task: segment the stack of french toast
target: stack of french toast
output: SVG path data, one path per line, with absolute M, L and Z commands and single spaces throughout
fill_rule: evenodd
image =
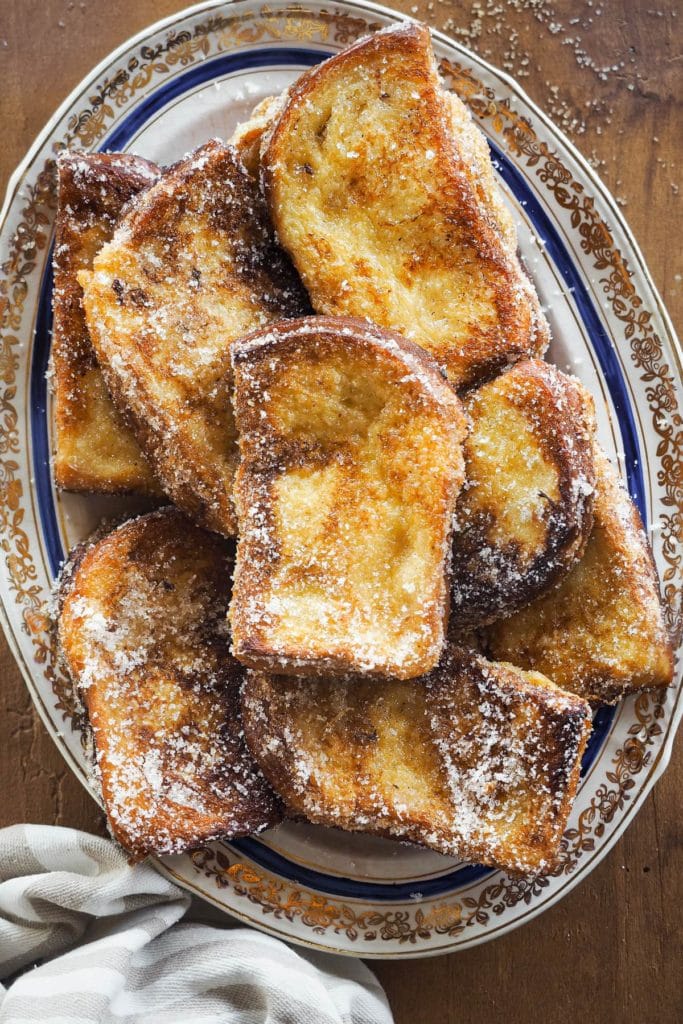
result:
M 227 144 L 214 139 L 167 169 L 128 154 L 63 154 L 59 163 L 59 206 L 54 262 L 53 374 L 56 484 L 72 492 L 149 494 L 165 506 L 99 532 L 72 552 L 59 577 L 56 628 L 60 657 L 84 708 L 93 743 L 94 766 L 113 835 L 134 857 L 182 851 L 267 829 L 288 818 L 398 839 L 516 873 L 551 871 L 574 798 L 591 723 L 591 705 L 671 683 L 672 657 L 652 557 L 637 511 L 596 440 L 593 401 L 580 383 L 542 359 L 550 335 L 536 292 L 518 256 L 515 225 L 497 186 L 485 141 L 459 99 L 442 89 L 426 27 L 410 22 L 368 37 L 302 75 L 282 96 L 264 101 Z

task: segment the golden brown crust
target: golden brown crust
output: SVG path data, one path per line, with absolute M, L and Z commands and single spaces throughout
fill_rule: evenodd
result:
M 134 437 L 113 405 L 105 387 L 91 342 L 81 304 L 82 291 L 77 279 L 77 272 L 90 269 L 97 250 L 111 238 L 122 210 L 132 197 L 148 187 L 158 178 L 159 168 L 143 159 L 129 154 L 81 153 L 70 152 L 61 155 L 58 162 L 59 194 L 53 263 L 54 283 L 53 294 L 52 387 L 54 398 L 55 430 L 54 472 L 57 486 L 69 490 L 85 492 L 161 494 L 160 489 Z
M 439 81 L 427 27 L 411 23 L 364 39 L 303 76 L 293 87 L 261 153 L 262 177 L 273 220 L 281 243 L 291 256 L 319 314 L 364 316 L 425 346 L 458 388 L 485 379 L 521 357 L 540 354 L 548 341 L 547 328 L 531 285 L 520 267 L 498 207 L 490 207 L 491 183 L 477 186 L 481 150 L 472 156 L 469 127 L 466 141 L 455 135 L 452 106 Z
M 504 202 L 500 189 L 497 184 L 486 137 L 476 126 L 468 109 L 456 94 L 448 92 L 445 96 L 453 134 L 458 140 L 463 159 L 463 167 L 472 188 L 476 193 L 481 209 L 489 215 L 491 222 L 506 247 L 513 256 L 517 253 L 517 236 L 514 221 L 511 212 Z
M 423 845 L 445 854 L 521 873 L 551 871 L 578 783 L 581 759 L 591 727 L 590 708 L 582 699 L 560 691 L 540 675 L 489 662 L 470 651 L 450 645 L 437 669 L 425 678 L 406 682 L 362 679 L 300 679 L 249 671 L 242 690 L 242 714 L 246 739 L 263 772 L 288 805 L 314 823 L 391 836 Z
M 593 530 L 582 559 L 557 587 L 516 614 L 489 627 L 484 638 L 494 656 L 547 674 L 559 685 L 592 701 L 613 703 L 634 691 L 669 686 L 673 677 L 673 650 L 662 612 L 655 566 L 637 509 L 619 481 L 614 469 L 601 451 L 596 452 L 597 480 Z
M 81 275 L 88 324 L 107 384 L 117 407 L 129 417 L 139 442 L 172 500 L 202 525 L 229 535 L 236 531 L 231 489 L 237 458 L 230 394 L 230 344 L 238 336 L 278 318 L 307 311 L 307 301 L 292 268 L 276 246 L 259 193 L 232 149 L 213 140 L 173 167 L 128 210 L 112 241 L 98 253 L 92 274 Z
M 448 606 L 447 570 L 453 508 L 463 479 L 462 442 L 466 427 L 460 401 L 426 353 L 399 336 L 358 320 L 316 317 L 281 323 L 237 342 L 234 347 L 235 403 L 241 458 L 235 490 L 240 533 L 231 616 L 235 654 L 245 664 L 278 672 L 365 672 L 405 678 L 422 674 L 435 665 L 441 652 Z
M 477 626 L 514 613 L 558 581 L 581 558 L 591 530 L 595 482 L 593 401 L 579 382 L 540 360 L 523 361 L 499 377 L 467 395 L 464 403 L 473 427 L 465 442 L 466 484 L 457 503 L 452 569 L 452 621 L 455 626 Z
M 115 838 L 137 859 L 152 853 L 177 853 L 200 846 L 214 838 L 229 838 L 269 827 L 281 819 L 281 807 L 250 757 L 242 737 L 237 699 L 243 671 L 230 655 L 225 621 L 233 556 L 227 542 L 194 526 L 177 510 L 168 508 L 128 522 L 93 543 L 79 546 L 63 576 L 57 632 L 61 654 L 86 708 L 95 743 L 97 769 L 110 824 Z
M 252 111 L 247 121 L 237 125 L 229 141 L 230 145 L 234 147 L 239 158 L 248 172 L 255 181 L 260 181 L 260 157 L 261 147 L 265 136 L 272 128 L 274 120 L 281 108 L 285 94 L 280 97 L 269 96 L 260 101 Z

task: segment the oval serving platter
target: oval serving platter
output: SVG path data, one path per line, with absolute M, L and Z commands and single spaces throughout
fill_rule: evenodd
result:
M 55 200 L 55 156 L 61 149 L 128 150 L 166 165 L 211 136 L 226 138 L 262 97 L 282 91 L 300 72 L 366 34 L 404 19 L 400 14 L 363 2 L 264 5 L 247 0 L 202 4 L 155 25 L 114 52 L 80 84 L 46 126 L 11 181 L 0 221 L 1 400 L 0 461 L 1 596 L 4 628 L 39 713 L 76 775 L 92 790 L 69 690 L 52 663 L 48 610 L 51 583 L 66 551 L 106 516 L 140 508 L 131 500 L 57 494 L 50 473 L 51 413 L 47 381 L 51 320 L 51 253 Z M 662 695 L 644 694 L 596 712 L 593 735 L 585 756 L 580 790 L 563 840 L 559 867 L 550 877 L 519 879 L 382 839 L 347 834 L 291 823 L 259 836 L 157 861 L 159 869 L 196 894 L 243 921 L 291 941 L 343 954 L 389 958 L 434 955 L 481 943 L 523 923 L 561 898 L 599 862 L 629 823 L 667 762 L 682 705 L 680 681 Z M 554 339 L 549 359 L 579 376 L 596 398 L 600 439 L 618 464 L 648 526 L 672 628 L 680 628 L 683 591 L 683 555 L 677 511 L 683 505 L 681 451 L 676 439 L 682 428 L 682 353 L 640 253 L 613 199 L 577 151 L 511 79 L 437 31 L 433 42 L 446 85 L 465 100 L 488 139 L 502 187 L 518 219 L 520 246 L 550 320 Z

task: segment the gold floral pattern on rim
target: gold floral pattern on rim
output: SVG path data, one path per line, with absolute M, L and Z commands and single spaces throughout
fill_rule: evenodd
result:
M 549 875 L 514 877 L 498 874 L 474 895 L 441 902 L 426 911 L 418 905 L 412 912 L 403 907 L 382 913 L 375 910 L 358 913 L 350 906 L 334 897 L 291 885 L 250 863 L 244 863 L 219 844 L 190 854 L 195 870 L 214 880 L 219 888 L 233 887 L 234 893 L 261 907 L 262 915 L 295 920 L 319 934 L 329 929 L 336 935 L 342 933 L 351 941 L 397 940 L 401 944 L 432 939 L 436 936 L 456 937 L 474 925 L 485 925 L 521 902 L 528 905 L 548 888 L 552 879 L 572 875 L 583 855 L 595 852 L 595 837 L 600 838 L 616 813 L 623 809 L 636 785 L 634 776 L 652 765 L 651 747 L 662 731 L 660 722 L 664 714 L 661 698 L 644 692 L 635 701 L 636 723 L 630 726 L 628 740 L 614 755 L 612 771 L 607 776 L 613 787 L 601 784 L 580 816 L 576 828 L 568 829 L 563 836 L 557 867 Z
M 336 935 L 343 934 L 351 941 L 397 940 L 401 943 L 415 943 L 418 938 L 427 939 L 433 934 L 456 934 L 453 930 L 460 922 L 460 910 L 458 906 L 444 903 L 427 911 L 417 908 L 413 914 L 404 909 L 393 909 L 383 913 L 374 909 L 358 912 L 350 905 L 320 893 L 294 887 L 254 866 L 231 858 L 224 848 L 216 844 L 190 854 L 196 870 L 215 881 L 219 888 L 231 887 L 237 895 L 244 897 L 261 908 L 263 913 L 277 919 L 298 920 L 315 933 L 323 934 L 329 929 Z
M 294 4 L 279 12 L 265 5 L 257 18 L 248 13 L 213 16 L 205 22 L 195 25 L 192 33 L 171 31 L 165 41 L 153 47 L 145 45 L 109 78 L 103 81 L 89 98 L 90 105 L 69 120 L 67 134 L 57 148 L 68 147 L 75 139 L 85 148 L 91 148 L 103 137 L 114 114 L 112 102 L 117 109 L 125 105 L 140 91 L 147 86 L 155 74 L 166 75 L 177 65 L 186 67 L 209 56 L 267 39 L 294 42 L 314 41 L 318 43 L 332 42 L 346 45 L 363 35 L 381 28 L 382 24 L 340 12 L 330 13 L 322 11 L 314 15 L 304 7 Z
M 3 387 L 0 393 L 0 542 L 15 602 L 22 608 L 22 630 L 31 637 L 35 662 L 41 666 L 57 697 L 58 709 L 73 720 L 78 716 L 72 692 L 56 668 L 51 637 L 51 621 L 31 549 L 29 537 L 25 529 L 24 485 L 19 475 L 20 464 L 17 458 L 21 448 L 18 413 L 15 403 L 20 342 L 16 332 L 20 331 L 28 292 L 27 279 L 40 268 L 40 254 L 48 250 L 56 202 L 55 160 L 48 160 L 38 175 L 35 184 L 27 187 L 27 194 L 7 257 L 0 268 L 0 378 Z

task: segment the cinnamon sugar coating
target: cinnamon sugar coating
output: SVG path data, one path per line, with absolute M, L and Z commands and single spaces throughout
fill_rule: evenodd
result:
M 487 627 L 485 640 L 493 656 L 548 674 L 557 684 L 592 701 L 613 703 L 635 691 L 669 686 L 673 677 L 674 665 L 671 641 L 663 614 L 654 561 L 638 512 L 603 452 L 596 451 L 597 479 L 593 529 L 582 559 L 557 586 L 514 615 Z
M 110 243 L 99 250 L 91 273 L 80 274 L 88 325 L 105 378 L 115 403 L 129 418 L 137 438 L 168 496 L 198 523 L 230 536 L 236 529 L 231 491 L 237 458 L 231 402 L 230 347 L 235 338 L 279 318 L 307 312 L 308 302 L 290 265 L 276 245 L 261 196 L 233 150 L 214 139 L 163 173 L 160 180 L 131 206 Z
M 70 491 L 113 493 L 137 492 L 157 494 L 161 491 L 125 419 L 112 404 L 93 349 L 81 303 L 82 290 L 77 278 L 79 271 L 90 270 L 96 253 L 112 236 L 124 206 L 136 195 L 158 180 L 159 167 L 131 154 L 87 153 L 67 152 L 58 157 L 59 190 L 53 265 L 53 331 L 51 355 L 51 383 L 54 400 L 55 430 L 54 470 L 56 485 Z
M 259 765 L 288 806 L 314 823 L 408 840 L 449 855 L 519 873 L 548 872 L 553 866 L 578 782 L 581 757 L 592 725 L 588 703 L 560 690 L 538 673 L 525 673 L 509 665 L 491 663 L 475 653 L 451 643 L 435 671 L 420 680 L 298 679 L 249 670 L 242 691 L 242 714 L 247 741 Z
M 359 320 L 316 317 L 280 323 L 237 342 L 234 347 L 235 407 L 241 458 L 235 490 L 239 535 L 235 583 L 230 611 L 235 654 L 244 664 L 277 672 L 360 672 L 405 678 L 422 674 L 437 663 L 443 646 L 448 610 L 448 568 L 453 510 L 463 479 L 462 441 L 467 427 L 460 402 L 427 353 L 396 335 Z
M 318 314 L 365 317 L 426 347 L 456 387 L 470 386 L 521 358 L 541 354 L 548 343 L 548 329 L 533 287 L 518 261 L 514 227 L 495 182 L 486 147 L 462 102 L 442 89 L 427 26 L 410 23 L 369 36 L 302 75 L 292 87 L 263 142 L 260 155 L 261 177 L 278 237 L 297 268 Z
M 569 377 L 544 361 L 522 361 L 505 373 L 465 396 L 464 405 L 473 426 L 465 442 L 466 482 L 458 502 L 454 535 L 452 571 L 452 617 L 454 624 L 471 627 L 510 615 L 560 580 L 582 556 L 592 527 L 595 484 L 594 449 L 595 422 L 592 399 L 576 378 Z
M 62 574 L 58 628 L 59 652 L 85 707 L 94 742 L 97 772 L 112 834 L 137 860 L 149 854 L 178 853 L 206 844 L 209 840 L 250 834 L 278 823 L 282 809 L 244 745 L 237 697 L 244 670 L 230 655 L 226 616 L 233 560 L 229 543 L 196 527 L 175 509 L 168 508 L 129 521 L 89 545 L 82 545 Z

